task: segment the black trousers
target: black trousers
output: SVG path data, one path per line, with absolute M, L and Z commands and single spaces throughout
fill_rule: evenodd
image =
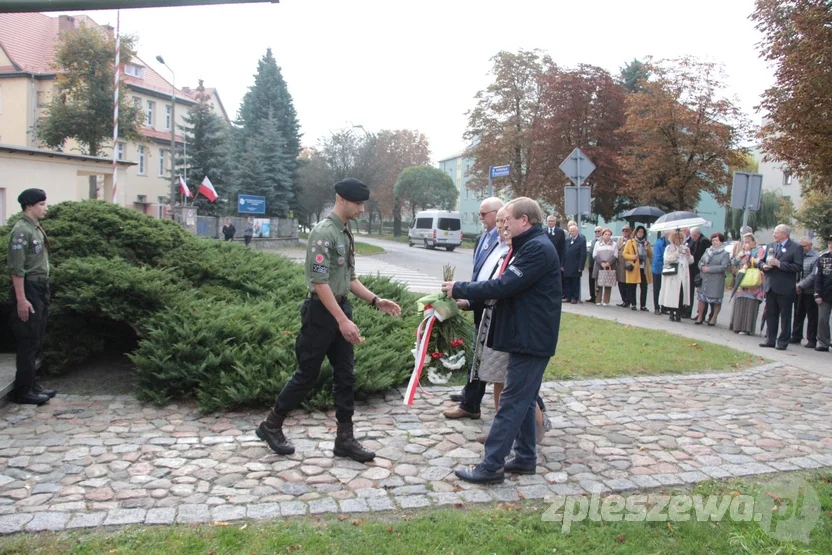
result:
M 16 296 L 13 286 L 10 291 L 12 310 L 10 317 L 10 326 L 13 332 L 17 343 L 15 391 L 19 393 L 26 393 L 35 385 L 37 356 L 41 352 L 46 335 L 46 327 L 50 302 L 50 292 L 47 282 L 34 282 L 26 280 L 24 284 L 24 291 L 27 299 L 33 308 L 34 312 L 29 314 L 28 321 L 24 322 L 18 317 Z
M 247 247 L 250 243 L 252 239 L 252 236 L 247 235 L 245 236 L 244 237 L 244 242 Z
M 588 273 L 589 277 L 588 279 L 589 283 L 589 291 L 590 295 L 589 302 L 596 302 L 596 280 L 592 276 L 592 268 L 590 268 Z
M 659 299 L 661 287 L 662 279 L 662 273 L 657 274 L 653 273 L 653 293 L 654 309 L 660 309 Z
M 626 284 L 627 292 L 627 296 L 624 300 L 632 306 L 637 306 L 637 291 L 640 285 L 640 294 L 638 300 L 640 303 L 638 306 L 645 307 L 647 302 L 648 290 L 648 285 L 645 274 L 643 267 L 640 271 L 640 276 L 641 280 L 640 284 Z
M 278 395 L 274 408 L 275 413 L 285 415 L 300 405 L 317 382 L 324 357 L 329 359 L 333 372 L 333 393 L 336 409 L 336 420 L 342 423 L 351 422 L 354 411 L 354 386 L 355 382 L 353 345 L 344 338 L 335 319 L 319 299 L 306 299 L 300 309 L 302 326 L 295 345 L 297 367 L 293 376 Z M 349 319 L 352 320 L 351 305 L 345 300 L 340 306 Z
M 463 400 L 460 404 L 460 408 L 468 412 L 477 413 L 481 413 L 481 403 L 486 391 L 487 382 L 479 380 L 469 380 L 465 385 L 462 392 Z M 543 400 L 538 393 L 537 399 L 537 403 L 541 410 L 545 412 L 546 408 Z
M 688 298 L 684 309 L 682 311 L 682 315 L 688 318 L 691 318 L 692 312 L 693 310 L 696 291 L 696 287 L 694 285 L 694 280 L 696 275 L 699 274 L 699 269 L 693 265 L 689 267 L 690 288 L 689 286 L 689 300 Z
M 782 347 L 786 347 L 789 343 L 792 327 L 792 311 L 796 294 L 782 295 L 770 291 L 766 293 L 766 339 L 767 343 L 776 345 Z
M 622 281 L 618 281 L 618 287 L 620 295 L 622 299 L 622 303 L 629 304 L 629 293 L 626 282 Z
M 816 343 L 818 324 L 818 306 L 814 299 L 814 295 L 803 293 L 797 297 L 794 321 L 791 333 L 791 339 L 795 341 L 799 341 L 803 339 L 803 329 L 804 319 L 806 322 L 806 332 L 805 337 L 810 344 Z

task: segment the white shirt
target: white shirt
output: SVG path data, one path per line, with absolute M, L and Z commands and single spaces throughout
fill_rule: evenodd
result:
M 491 279 L 496 270 L 496 267 L 499 260 L 509 249 L 509 245 L 502 243 L 497 245 L 485 260 L 479 272 L 475 281 L 479 282 Z

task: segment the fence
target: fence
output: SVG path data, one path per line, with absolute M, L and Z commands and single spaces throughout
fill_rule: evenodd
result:
M 251 246 L 257 248 L 272 248 L 294 244 L 298 243 L 298 227 L 296 219 L 280 218 L 253 218 L 253 235 Z M 196 220 L 196 236 L 204 238 L 225 239 L 222 233 L 222 228 L 226 224 L 226 220 L 230 220 L 235 229 L 234 241 L 243 241 L 247 217 L 231 217 L 197 216 Z

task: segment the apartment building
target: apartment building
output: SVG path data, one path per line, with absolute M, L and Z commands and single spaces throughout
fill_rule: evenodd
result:
M 115 200 L 112 191 L 112 165 L 100 164 L 96 174 L 89 173 L 92 160 L 86 157 L 82 160 L 86 168 L 77 172 L 76 183 L 39 182 L 44 189 L 55 188 L 62 192 L 56 198 L 74 197 L 77 201 L 89 197 L 88 175 L 97 175 L 99 185 L 96 198 L 117 202 L 121 205 L 159 218 L 164 217 L 171 186 L 171 127 L 181 125 L 190 108 L 196 105 L 195 91 L 186 88 L 175 90 L 171 83 L 142 60 L 139 55 L 121 67 L 121 77 L 127 88 L 128 101 L 141 108 L 143 116 L 142 140 L 134 143 L 119 141 L 116 146 L 120 166 Z M 36 13 L 0 14 L 0 164 L 4 163 L 2 146 L 48 151 L 37 139 L 37 126 L 45 117 L 55 84 L 56 71 L 52 66 L 55 48 L 61 32 L 70 32 L 82 25 L 98 26 L 105 32 L 113 32 L 112 27 L 102 27 L 86 16 L 52 16 Z M 0 199 L 7 197 L 1 219 L 19 210 L 13 202 L 18 188 L 15 183 L 4 183 L 0 172 Z M 76 155 L 83 154 L 75 143 L 69 142 L 63 147 L 60 159 L 65 166 Z M 211 89 L 212 104 L 217 114 L 229 121 L 216 89 Z M 44 175 L 42 171 L 32 174 L 26 186 L 35 186 Z M 183 138 L 176 127 L 177 150 L 182 148 Z M 113 160 L 109 144 L 101 159 Z

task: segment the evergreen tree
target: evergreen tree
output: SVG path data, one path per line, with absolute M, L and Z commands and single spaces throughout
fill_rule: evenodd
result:
M 204 177 L 208 176 L 218 194 L 217 202 L 212 203 L 202 196 L 197 197 L 194 202 L 202 215 L 217 215 L 224 211 L 228 202 L 232 204 L 237 200 L 230 195 L 228 188 L 230 177 L 228 168 L 226 127 L 222 119 L 212 111 L 209 94 L 205 90 L 203 81 L 199 80 L 196 97 L 197 103 L 183 119 L 186 124 L 178 126 L 183 132 L 187 147 L 187 158 L 178 160 L 177 164 L 187 166 L 187 184 L 191 191 L 195 194 Z
M 239 171 L 248 175 L 257 172 L 256 168 L 247 169 L 242 167 L 246 160 L 252 160 L 251 150 L 256 151 L 263 171 L 274 172 L 264 176 L 275 190 L 265 196 L 273 202 L 267 204 L 267 213 L 274 215 L 286 215 L 288 210 L 298 210 L 297 191 L 297 180 L 299 163 L 300 141 L 299 125 L 291 96 L 270 48 L 259 62 L 254 84 L 245 95 L 238 113 L 238 123 L 241 127 L 242 139 L 237 142 L 237 146 L 246 150 L 238 150 Z M 247 182 L 247 187 L 255 185 Z M 240 180 L 241 186 L 246 181 Z
M 627 63 L 620 71 L 620 84 L 630 92 L 643 92 L 644 88 L 643 83 L 650 78 L 651 74 L 646 64 L 634 58 L 632 61 Z

